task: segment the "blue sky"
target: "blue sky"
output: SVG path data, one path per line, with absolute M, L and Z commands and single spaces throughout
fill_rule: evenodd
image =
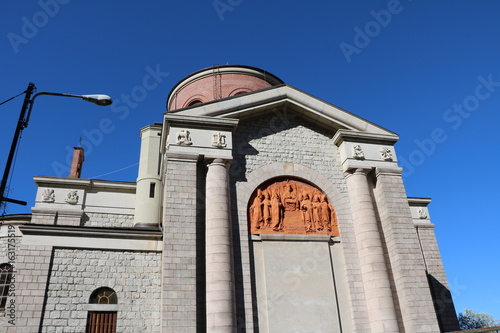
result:
M 0 102 L 24 91 L 29 82 L 34 82 L 39 91 L 81 94 L 102 93 L 113 96 L 114 107 L 101 107 L 72 98 L 42 96 L 37 99 L 29 126 L 24 132 L 10 185 L 12 198 L 28 201 L 28 207 L 9 205 L 8 213 L 29 212 L 34 203 L 35 188 L 32 175 L 67 176 L 67 149 L 82 143 L 87 152 L 82 177 L 115 180 L 136 181 L 139 150 L 139 128 L 162 120 L 167 94 L 176 82 L 194 71 L 217 64 L 240 64 L 258 67 L 273 73 L 287 83 L 393 131 L 402 136 L 395 147 L 405 169 L 404 175 L 408 196 L 432 197 L 430 210 L 457 310 L 468 308 L 500 317 L 500 288 L 498 283 L 500 244 L 498 237 L 500 231 L 498 162 L 500 94 L 500 2 L 493 0 L 307 1 L 218 0 L 192 1 L 126 1 L 116 2 L 64 0 L 2 2 L 0 13 Z M 19 98 L 0 106 L 0 168 L 2 172 L 22 102 Z

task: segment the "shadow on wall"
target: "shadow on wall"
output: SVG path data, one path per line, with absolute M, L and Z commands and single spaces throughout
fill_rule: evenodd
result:
M 455 331 L 459 330 L 458 320 L 456 314 L 450 290 L 439 281 L 431 274 L 427 274 L 428 281 L 431 292 L 435 310 L 440 328 L 441 332 L 446 332 Z

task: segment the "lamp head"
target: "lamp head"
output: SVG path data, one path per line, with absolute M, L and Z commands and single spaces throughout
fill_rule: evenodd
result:
M 97 94 L 95 95 L 85 95 L 81 96 L 83 100 L 85 100 L 93 103 L 97 105 L 104 106 L 111 105 L 112 103 L 112 99 L 107 95 L 103 95 Z

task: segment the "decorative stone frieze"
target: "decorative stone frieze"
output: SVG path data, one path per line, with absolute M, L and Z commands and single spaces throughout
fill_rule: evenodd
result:
M 274 234 L 278 233 L 289 234 L 304 234 L 339 236 L 337 217 L 334 209 L 327 198 L 326 194 L 318 188 L 297 180 L 286 179 L 261 186 L 255 191 L 250 201 L 248 212 L 250 224 L 250 234 Z

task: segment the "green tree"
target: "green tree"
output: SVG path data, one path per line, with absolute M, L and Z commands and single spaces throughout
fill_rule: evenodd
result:
M 483 328 L 498 326 L 500 326 L 500 321 L 495 319 L 494 317 L 486 313 L 477 313 L 469 309 L 465 309 L 463 313 L 459 313 L 458 317 L 459 325 L 461 330 L 465 330 Z

